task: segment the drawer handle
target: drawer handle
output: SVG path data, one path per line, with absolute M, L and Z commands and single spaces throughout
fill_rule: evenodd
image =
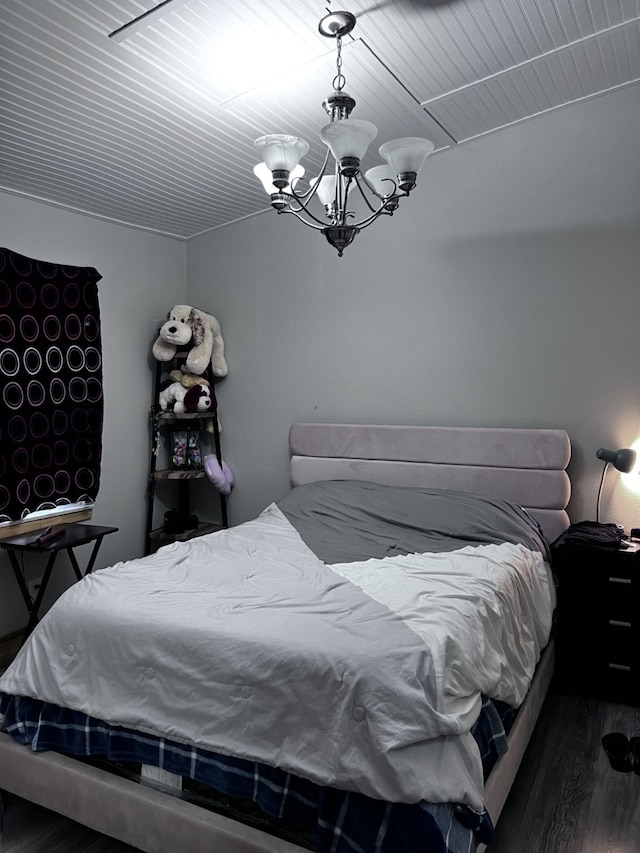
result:
M 627 621 L 623 621 L 611 619 L 607 622 L 611 626 L 627 628 L 632 628 L 632 623 Z
M 631 672 L 631 666 L 627 665 L 618 664 L 612 663 L 608 663 L 608 668 L 610 669 L 628 672 Z
M 631 578 L 630 578 L 609 577 L 609 582 L 614 583 L 627 584 L 631 584 L 632 582 Z

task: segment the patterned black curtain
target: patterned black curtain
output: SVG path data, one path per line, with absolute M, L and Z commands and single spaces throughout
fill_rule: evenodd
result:
M 103 403 L 101 335 L 97 283 L 102 276 L 94 269 L 67 266 L 31 259 L 0 247 L 0 521 L 18 520 L 30 512 L 82 501 L 95 501 L 99 487 L 102 444 Z

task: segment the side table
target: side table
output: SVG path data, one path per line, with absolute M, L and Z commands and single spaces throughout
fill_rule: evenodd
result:
M 565 543 L 562 537 L 552 546 L 552 567 L 558 579 L 556 669 L 559 685 L 585 691 L 608 699 L 640 705 L 640 543 L 630 541 L 625 548 L 608 548 L 596 545 Z
M 59 551 L 66 550 L 75 574 L 78 580 L 92 571 L 104 536 L 118 531 L 118 527 L 111 527 L 86 524 L 72 524 L 64 528 L 63 534 L 46 542 L 36 541 L 43 531 L 39 530 L 0 540 L 0 548 L 7 551 L 18 585 L 29 614 L 29 620 L 22 638 L 23 643 L 38 622 L 38 615 Z M 42 583 L 34 601 L 30 596 L 23 571 L 17 557 L 17 553 L 45 553 L 49 555 L 42 579 Z M 74 549 L 80 546 L 91 542 L 95 543 L 84 572 L 81 571 Z

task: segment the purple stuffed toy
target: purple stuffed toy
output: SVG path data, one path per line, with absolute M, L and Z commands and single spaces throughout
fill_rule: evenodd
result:
M 229 495 L 235 484 L 235 477 L 231 469 L 224 460 L 220 464 L 215 454 L 208 454 L 203 459 L 204 469 L 207 477 L 220 492 L 225 495 Z

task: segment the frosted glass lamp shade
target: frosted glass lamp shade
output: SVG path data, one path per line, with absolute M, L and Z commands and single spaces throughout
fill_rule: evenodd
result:
M 278 190 L 273 183 L 272 172 L 264 162 L 256 165 L 253 170 L 255 175 L 261 182 L 266 193 L 270 195 Z
M 339 177 L 340 184 L 337 188 L 340 194 L 336 197 L 336 175 L 326 175 L 318 180 L 318 178 L 312 178 L 309 182 L 313 188 L 318 185 L 316 192 L 318 197 L 324 206 L 325 212 L 329 217 L 339 216 L 341 210 L 347 202 L 347 198 L 353 186 L 353 181 L 346 181 Z M 348 188 L 345 193 L 345 187 L 348 183 Z
M 376 192 L 381 196 L 387 196 L 396 192 L 396 174 L 389 164 L 385 164 L 371 168 L 365 173 L 365 177 L 369 183 L 373 186 Z
M 377 128 L 372 122 L 350 119 L 346 119 L 332 122 L 324 126 L 320 132 L 321 139 L 330 149 L 335 159 L 339 162 L 347 158 L 354 158 L 360 161 L 365 155 L 369 145 L 377 134 Z
M 271 134 L 256 139 L 254 145 L 261 154 L 266 165 L 270 171 L 284 171 L 291 172 L 298 164 L 300 160 L 309 150 L 309 146 L 307 142 L 297 137 L 283 134 Z
M 318 185 L 316 193 L 321 202 L 325 207 L 332 204 L 335 200 L 335 194 L 336 182 L 335 175 L 329 175 L 321 178 L 319 181 L 317 177 L 310 179 L 310 185 L 313 186 Z
M 277 188 L 273 182 L 273 175 L 266 163 L 262 162 L 254 167 L 254 173 L 261 182 L 266 193 L 272 195 L 280 192 L 284 189 L 286 191 L 291 187 L 295 188 L 295 184 L 305 174 L 305 169 L 299 164 L 290 172 L 289 179 L 290 183 L 285 188 Z
M 396 175 L 400 175 L 404 173 L 413 173 L 418 174 L 421 170 L 427 157 L 434 150 L 434 144 L 426 139 L 415 137 L 395 139 L 383 144 L 379 149 L 379 154 L 392 168 Z

